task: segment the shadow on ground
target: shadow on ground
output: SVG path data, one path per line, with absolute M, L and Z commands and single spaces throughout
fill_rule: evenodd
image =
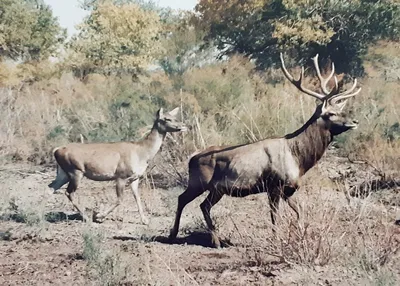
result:
M 49 222 L 52 223 L 62 222 L 67 221 L 83 221 L 83 217 L 78 213 L 70 214 L 65 213 L 65 212 L 60 211 L 58 212 L 49 212 L 45 214 L 44 219 Z
M 113 239 L 125 241 L 131 240 L 134 241 L 159 242 L 160 243 L 172 245 L 194 245 L 213 248 L 211 241 L 211 234 L 206 232 L 199 232 L 195 231 L 184 237 L 179 237 L 173 240 L 171 240 L 165 236 L 136 237 L 132 236 L 113 236 Z M 234 245 L 228 240 L 221 240 L 221 247 L 227 247 Z

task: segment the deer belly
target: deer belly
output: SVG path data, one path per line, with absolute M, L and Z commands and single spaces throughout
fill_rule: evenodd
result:
M 237 182 L 229 184 L 230 183 L 226 182 L 218 185 L 220 189 L 223 185 L 224 193 L 226 194 L 233 197 L 245 197 L 249 195 L 257 194 L 268 191 L 265 185 L 258 182 L 250 182 L 252 181 L 241 182 L 235 181 Z
M 99 181 L 108 181 L 116 179 L 118 164 L 119 157 L 115 156 L 102 156 L 98 155 L 97 157 L 90 158 L 90 160 L 86 160 L 83 171 L 85 177 L 92 180 Z
M 86 170 L 85 175 L 86 178 L 96 181 L 108 181 L 115 180 L 116 178 L 115 170 L 113 173 L 112 171 L 106 172 L 108 171 L 102 172 L 98 172 L 94 170 Z
M 264 188 L 261 188 L 257 186 L 250 188 L 232 188 L 228 190 L 227 195 L 234 197 L 245 197 L 251 195 L 262 193 L 266 191 Z

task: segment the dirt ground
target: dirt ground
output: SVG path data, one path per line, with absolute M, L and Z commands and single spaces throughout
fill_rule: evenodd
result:
M 165 240 L 173 223 L 178 196 L 184 190 L 180 188 L 166 189 L 153 188 L 151 178 L 141 184 L 142 199 L 150 224 L 146 226 L 141 224 L 135 201 L 129 189 L 125 190 L 124 203 L 102 224 L 84 223 L 78 219 L 69 201 L 63 193 L 53 194 L 47 187 L 54 177 L 55 169 L 25 165 L 5 165 L 0 172 L 1 192 L 0 209 L 0 285 L 400 285 L 400 255 L 398 250 L 400 238 L 400 227 L 393 222 L 400 217 L 399 207 L 384 204 L 373 196 L 364 199 L 352 198 L 349 205 L 345 195 L 327 178 L 323 164 L 311 172 L 304 181 L 304 185 L 296 195 L 303 204 L 304 214 L 300 224 L 295 222 L 295 216 L 285 204 L 281 203 L 278 234 L 278 239 L 272 235 L 267 196 L 262 194 L 241 199 L 226 197 L 211 211 L 226 246 L 221 249 L 210 248 L 210 237 L 204 229 L 203 219 L 199 206 L 206 194 L 189 204 L 184 211 L 178 239 L 172 244 Z M 84 180 L 77 192 L 77 200 L 90 213 L 93 209 L 101 210 L 109 206 L 116 198 L 113 183 Z M 398 194 L 399 189 L 393 188 L 389 192 Z

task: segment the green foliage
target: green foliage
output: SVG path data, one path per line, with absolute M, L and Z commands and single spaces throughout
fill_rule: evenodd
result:
M 66 37 L 66 30 L 61 28 L 56 17 L 53 16 L 52 11 L 49 6 L 39 1 L 13 0 L 2 0 L 0 3 L 0 60 L 4 59 L 21 60 L 40 60 L 45 59 L 52 55 L 56 54 L 59 45 L 63 43 Z
M 198 66 L 206 60 L 209 55 L 210 50 L 200 50 L 203 41 L 204 33 L 193 25 L 190 20 L 193 14 L 187 12 L 177 13 L 172 13 L 172 12 L 164 16 L 164 26 L 165 36 L 163 45 L 165 48 L 165 52 L 163 57 L 159 62 L 165 73 L 171 76 L 176 76 L 180 79 L 186 70 L 192 67 Z
M 134 3 L 114 4 L 110 1 L 100 1 L 91 11 L 91 13 L 80 26 L 78 36 L 74 37 L 69 45 L 70 52 L 67 63 L 79 76 L 84 77 L 90 73 L 99 73 L 108 75 L 113 74 L 117 75 L 126 74 L 130 74 L 136 76 L 147 66 L 152 63 L 154 59 L 162 50 L 159 40 L 161 30 L 161 26 L 159 16 L 153 11 L 144 9 L 139 5 Z
M 70 142 L 77 142 L 81 134 L 87 142 L 107 142 L 138 139 L 142 137 L 146 130 L 150 129 L 156 111 L 160 106 L 167 107 L 166 102 L 163 98 L 166 90 L 151 88 L 151 83 L 147 85 L 143 83 L 132 83 L 131 78 L 127 76 L 123 77 L 95 80 L 89 79 L 87 85 L 97 84 L 100 90 L 95 92 L 97 97 L 97 101 L 81 101 L 74 106 L 63 111 L 64 120 L 48 129 L 47 136 L 47 140 L 54 141 L 66 139 Z
M 10 241 L 12 237 L 11 229 L 9 229 L 5 231 L 0 231 L 0 240 L 5 241 Z
M 36 225 L 40 223 L 42 219 L 40 215 L 36 212 L 32 210 L 26 210 L 22 209 L 17 205 L 16 200 L 15 198 L 11 198 L 10 202 L 9 200 L 9 205 L 5 212 L 0 215 L 0 220 L 9 220 L 14 221 L 20 223 L 25 223 L 30 226 Z
M 391 141 L 396 141 L 400 140 L 400 123 L 398 122 L 395 123 L 387 128 L 384 132 L 384 137 L 385 137 Z
M 310 0 L 295 1 L 291 0 L 254 0 L 250 1 L 230 0 L 201 0 L 196 7 L 198 25 L 207 31 L 206 39 L 210 42 L 215 42 L 223 53 L 227 54 L 239 52 L 256 59 L 259 66 L 265 68 L 273 65 L 277 62 L 279 51 L 289 52 L 294 59 L 303 64 L 318 52 L 323 60 L 329 57 L 336 63 L 338 72 L 346 72 L 353 71 L 358 74 L 363 73 L 361 62 L 362 57 L 366 52 L 368 46 L 381 39 L 400 39 L 400 5 L 394 1 L 382 1 L 360 0 L 344 1 L 328 0 L 324 1 Z
M 96 8 L 100 5 L 108 2 L 117 5 L 131 4 L 135 4 L 139 5 L 142 9 L 156 11 L 161 9 L 156 5 L 157 4 L 153 1 L 149 0 L 84 0 L 82 1 L 81 2 L 81 7 L 86 10 L 91 11 Z
M 100 252 L 100 245 L 103 239 L 104 239 L 102 235 L 98 233 L 87 232 L 83 234 L 84 247 L 83 250 L 83 258 L 89 262 L 87 263 L 92 263 L 96 262 L 99 258 L 101 253 Z
M 119 254 L 107 253 L 104 248 L 104 237 L 101 233 L 97 232 L 92 232 L 88 231 L 83 234 L 84 247 L 83 252 L 83 258 L 87 261 L 88 267 L 88 272 L 97 283 L 97 285 L 111 286 L 116 285 L 121 285 L 122 280 L 126 277 L 126 268 L 124 269 L 121 264 Z

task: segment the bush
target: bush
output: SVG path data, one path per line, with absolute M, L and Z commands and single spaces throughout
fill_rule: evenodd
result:
M 126 268 L 124 269 L 121 264 L 120 258 L 118 253 L 114 253 L 107 251 L 104 247 L 104 237 L 101 233 L 97 232 L 88 231 L 83 234 L 83 241 L 84 245 L 83 252 L 83 257 L 87 262 L 88 272 L 91 278 L 95 281 L 97 285 L 112 286 L 117 285 L 121 285 L 122 280 L 126 277 Z

